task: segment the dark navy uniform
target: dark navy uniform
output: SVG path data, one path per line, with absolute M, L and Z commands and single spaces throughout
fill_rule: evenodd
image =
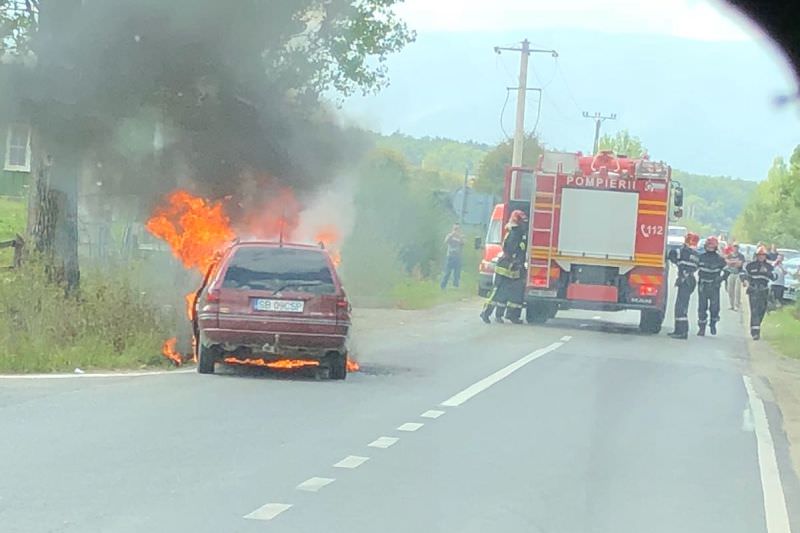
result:
M 741 279 L 748 284 L 746 292 L 749 298 L 750 308 L 750 323 L 751 335 L 754 340 L 758 340 L 760 336 L 761 323 L 766 312 L 769 290 L 769 282 L 775 280 L 776 276 L 772 265 L 765 261 L 760 261 L 756 260 L 747 264 L 740 275 Z
M 690 297 L 696 286 L 695 273 L 699 265 L 699 260 L 697 252 L 689 246 L 685 244 L 678 250 L 672 250 L 669 255 L 669 260 L 677 266 L 678 272 L 675 286 L 677 287 L 677 294 L 674 311 L 675 323 L 674 331 L 669 335 L 674 337 L 683 339 L 687 338 L 688 332 L 688 312 Z
M 698 307 L 698 335 L 704 336 L 709 312 L 710 310 L 710 331 L 712 335 L 716 335 L 716 324 L 719 320 L 720 302 L 720 288 L 722 283 L 728 276 L 726 260 L 715 250 L 705 252 L 699 255 L 698 278 L 698 294 L 699 298 Z
M 519 321 L 524 298 L 525 280 L 523 270 L 527 249 L 527 240 L 525 228 L 520 225 L 511 225 L 503 241 L 503 252 L 496 265 L 494 286 L 484 306 L 481 316 L 484 321 L 488 322 L 492 312 L 496 310 L 496 320 L 501 323 L 508 307 L 508 318 L 515 322 Z

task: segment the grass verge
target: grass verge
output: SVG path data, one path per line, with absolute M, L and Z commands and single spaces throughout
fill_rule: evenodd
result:
M 791 358 L 800 359 L 800 307 L 796 306 L 788 306 L 770 313 L 766 316 L 762 326 L 763 330 L 763 338 L 768 341 L 771 345 L 783 355 Z
M 25 230 L 27 215 L 27 206 L 25 200 L 21 199 L 0 198 L 0 241 L 12 240 L 17 233 L 22 234 Z M 11 265 L 13 257 L 13 249 L 10 248 L 0 249 L 0 267 Z

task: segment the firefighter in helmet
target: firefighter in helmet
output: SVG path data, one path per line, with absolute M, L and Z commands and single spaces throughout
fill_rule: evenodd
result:
M 526 213 L 520 210 L 516 210 L 511 213 L 506 229 L 507 230 L 495 271 L 494 286 L 488 298 L 480 315 L 484 322 L 489 323 L 493 310 L 497 322 L 502 323 L 504 314 L 508 311 L 507 318 L 515 323 L 521 323 L 520 319 L 524 290 L 525 278 L 523 274 L 527 248 L 527 233 L 526 229 L 528 218 Z
M 772 265 L 767 260 L 767 248 L 761 244 L 756 251 L 756 259 L 745 266 L 740 276 L 747 289 L 745 293 L 749 296 L 750 310 L 750 325 L 751 335 L 754 340 L 760 340 L 761 323 L 766 312 L 769 290 L 769 282 L 777 279 Z
M 684 245 L 678 250 L 670 251 L 668 259 L 677 266 L 678 272 L 676 281 L 677 293 L 674 311 L 675 322 L 674 331 L 668 335 L 673 338 L 688 339 L 688 312 L 690 297 L 696 286 L 695 273 L 698 267 L 699 261 L 698 255 L 694 248 L 699 243 L 699 236 L 692 232 L 688 232 L 685 238 Z
M 726 268 L 727 264 L 725 260 L 718 252 L 719 242 L 717 236 L 709 236 L 705 241 L 703 253 L 699 255 L 698 278 L 698 336 L 705 336 L 709 310 L 710 312 L 710 333 L 715 336 L 717 332 L 716 325 L 720 318 L 720 286 L 726 279 L 729 273 Z

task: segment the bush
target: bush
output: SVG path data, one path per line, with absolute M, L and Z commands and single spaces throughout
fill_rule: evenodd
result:
M 62 288 L 50 282 L 41 263 L 32 259 L 19 271 L 5 272 L 0 279 L 0 372 L 41 372 L 95 368 L 112 369 L 165 364 L 159 350 L 170 329 L 161 314 L 130 282 L 127 271 L 117 271 L 107 273 L 93 272 L 85 275 L 79 294 L 74 297 L 66 296 Z

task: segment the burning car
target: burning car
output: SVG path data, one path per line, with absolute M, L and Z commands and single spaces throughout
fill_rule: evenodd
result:
M 330 254 L 321 246 L 267 242 L 237 242 L 225 251 L 218 262 L 210 268 L 195 300 L 194 317 L 199 373 L 207 374 L 214 373 L 216 363 L 264 366 L 279 369 L 319 367 L 333 379 L 345 379 L 348 371 L 347 340 L 351 321 L 350 317 L 351 307 L 342 286 Z

